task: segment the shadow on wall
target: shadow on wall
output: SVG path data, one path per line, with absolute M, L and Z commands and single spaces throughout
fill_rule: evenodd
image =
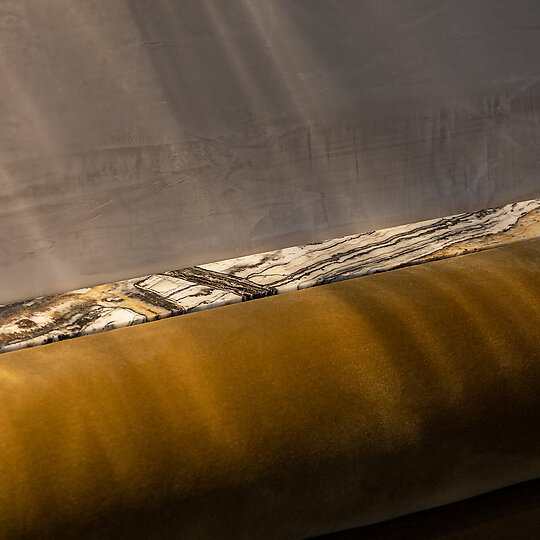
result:
M 530 198 L 538 195 L 538 123 L 540 75 L 535 60 L 540 38 L 529 22 L 540 16 L 540 7 L 531 0 L 493 2 L 489 0 L 446 2 L 379 0 L 312 1 L 194 0 L 175 2 L 168 0 L 92 0 L 83 3 L 55 0 L 46 4 L 1 0 L 0 5 L 0 59 L 4 73 L 0 111 L 0 242 L 5 253 L 0 259 L 0 281 L 13 283 L 11 291 L 2 292 L 2 302 L 184 266 Z

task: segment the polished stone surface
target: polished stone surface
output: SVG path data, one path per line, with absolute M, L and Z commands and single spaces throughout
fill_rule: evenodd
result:
M 485 249 L 540 236 L 540 198 L 497 208 L 436 219 L 238 258 L 146 276 L 0 306 L 0 353 L 168 317 L 300 289 Z

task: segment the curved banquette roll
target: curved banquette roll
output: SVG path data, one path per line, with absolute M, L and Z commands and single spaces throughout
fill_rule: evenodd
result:
M 540 477 L 540 239 L 212 310 L 0 355 L 0 538 L 86 538 L 301 539 L 373 524 L 451 503 Z

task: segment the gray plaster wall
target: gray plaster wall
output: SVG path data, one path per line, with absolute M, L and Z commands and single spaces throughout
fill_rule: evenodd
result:
M 533 0 L 0 0 L 0 303 L 153 272 L 531 198 L 540 194 L 540 2 Z

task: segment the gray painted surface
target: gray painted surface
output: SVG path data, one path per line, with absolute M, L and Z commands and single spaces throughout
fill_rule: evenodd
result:
M 528 199 L 540 195 L 540 4 L 534 0 L 21 0 L 0 0 L 0 303 L 8 301 L 325 238 Z

